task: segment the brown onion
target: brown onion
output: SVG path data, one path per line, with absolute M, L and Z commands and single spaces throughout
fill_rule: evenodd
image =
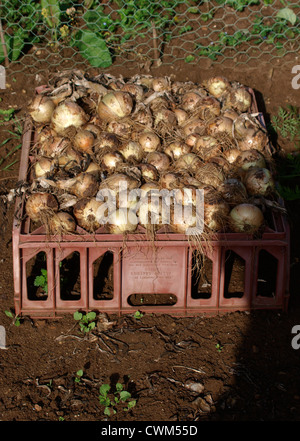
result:
M 168 78 L 164 77 L 157 77 L 159 78 L 154 78 L 152 82 L 152 87 L 155 92 L 160 92 L 169 90 L 170 86 L 170 82 L 169 82 Z
M 101 167 L 105 170 L 111 173 L 115 171 L 118 166 L 124 162 L 124 158 L 123 158 L 122 154 L 117 151 L 112 151 L 105 153 L 101 158 Z
M 49 140 L 45 140 L 41 143 L 39 151 L 41 155 L 52 158 L 61 155 L 65 150 L 71 146 L 71 143 L 69 139 L 58 136 L 54 137 L 56 138 L 50 138 Z
M 32 221 L 37 222 L 43 220 L 43 216 L 48 213 L 54 212 L 58 211 L 58 204 L 57 200 L 55 196 L 49 193 L 44 193 L 38 192 L 40 193 L 34 193 L 29 196 L 26 202 L 25 207 L 26 213 Z
M 188 145 L 181 141 L 175 141 L 171 143 L 164 149 L 165 154 L 167 154 L 172 160 L 176 160 L 181 156 L 185 154 L 190 153 L 192 148 Z
M 225 133 L 232 137 L 232 133 L 233 123 L 232 119 L 222 116 L 220 116 L 210 123 L 208 127 L 208 131 L 211 136 L 214 136 L 220 134 Z
M 138 166 L 141 171 L 142 177 L 146 182 L 149 181 L 157 181 L 159 176 L 159 175 L 158 171 L 154 165 L 146 163 L 143 163 Z
M 231 179 L 226 179 L 219 187 L 218 189 L 225 201 L 231 205 L 235 205 L 240 204 L 246 202 L 248 196 L 247 193 L 246 189 L 243 183 L 239 180 L 235 178 L 229 178 Z
M 221 76 L 214 76 L 205 81 L 204 84 L 210 94 L 216 97 L 216 98 L 220 98 L 230 87 L 230 82 L 225 77 Z
M 180 170 L 186 170 L 193 173 L 196 173 L 198 169 L 202 164 L 201 160 L 196 154 L 192 153 L 188 153 L 186 154 L 181 156 L 175 163 L 175 169 Z
M 252 103 L 252 99 L 251 94 L 247 91 L 245 87 L 241 86 L 239 87 L 235 87 L 231 89 L 225 99 L 225 101 L 224 106 L 227 107 L 232 108 L 240 112 L 245 112 L 249 111 L 250 108 Z
M 93 147 L 95 142 L 95 138 L 94 134 L 90 131 L 81 129 L 77 132 L 74 138 L 74 146 L 80 151 L 86 153 L 92 154 L 93 152 Z
M 164 153 L 155 151 L 156 152 L 151 152 L 147 155 L 146 160 L 147 163 L 153 165 L 157 169 L 159 173 L 165 171 L 169 168 L 170 164 L 170 160 L 169 156 Z
M 206 163 L 203 163 L 198 166 L 195 177 L 201 182 L 206 185 L 210 185 L 217 189 L 220 185 L 224 182 L 225 178 L 223 171 L 221 167 L 214 163 L 208 163 L 210 162 Z
M 29 106 L 29 112 L 32 118 L 35 122 L 42 123 L 50 123 L 53 112 L 56 106 L 54 102 L 50 97 L 38 95 L 34 98 Z
M 273 177 L 269 169 L 263 168 L 253 167 L 248 170 L 245 176 L 244 180 L 244 184 L 246 188 L 249 195 L 256 195 L 265 196 L 270 194 L 274 192 L 275 188 L 275 183 Z
M 181 100 L 181 107 L 184 111 L 193 113 L 197 108 L 198 106 L 202 101 L 203 97 L 199 94 L 197 92 L 191 91 L 184 94 Z
M 245 150 L 241 152 L 240 153 L 237 157 L 235 162 L 233 163 L 244 170 L 248 170 L 249 168 L 254 167 L 265 168 L 266 164 L 265 159 L 262 153 L 257 150 L 253 149 L 249 149 L 251 150 Z
M 74 233 L 76 230 L 76 224 L 75 220 L 72 215 L 67 212 L 60 211 L 51 216 L 48 223 L 48 227 L 51 234 L 59 234 Z
M 104 223 L 103 218 L 105 213 L 101 210 L 105 207 L 105 203 L 96 199 L 97 198 L 91 197 L 93 198 L 83 198 L 78 201 L 73 208 L 73 213 L 77 221 L 79 226 L 89 232 L 94 232 L 101 227 Z
M 209 159 L 210 157 L 215 156 L 221 153 L 221 147 L 219 143 L 214 137 L 210 136 L 202 136 L 198 137 L 194 146 L 194 152 L 198 154 L 200 158 L 204 160 L 205 161 Z
M 107 224 L 110 234 L 117 234 L 132 233 L 136 230 L 138 223 L 138 218 L 134 211 L 126 208 L 119 208 L 111 213 L 108 219 L 108 224 Z
M 161 144 L 160 138 L 153 132 L 151 131 L 146 131 L 141 133 L 138 140 L 140 144 L 145 152 L 152 152 L 157 151 Z
M 36 178 L 49 176 L 52 171 L 54 170 L 54 165 L 51 159 L 45 157 L 41 157 L 34 165 L 34 174 Z
M 98 105 L 97 112 L 101 119 L 105 121 L 115 121 L 130 115 L 133 107 L 133 101 L 129 93 L 118 91 L 114 91 L 104 95 Z
M 144 153 L 144 151 L 142 147 L 138 142 L 130 140 L 119 147 L 118 150 L 122 155 L 125 159 L 127 161 L 134 161 L 139 162 L 143 159 Z

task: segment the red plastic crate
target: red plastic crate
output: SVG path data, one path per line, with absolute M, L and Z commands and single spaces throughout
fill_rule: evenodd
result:
M 230 311 L 260 309 L 287 309 L 289 296 L 289 226 L 285 216 L 279 213 L 273 213 L 270 226 L 266 228 L 260 239 L 254 239 L 251 235 L 234 233 L 224 233 L 216 234 L 209 247 L 203 242 L 203 254 L 211 264 L 211 277 L 208 291 L 205 295 L 193 294 L 194 281 L 193 256 L 196 248 L 186 235 L 163 232 L 156 233 L 155 241 L 147 240 L 144 230 L 139 227 L 137 233 L 128 235 L 125 244 L 123 236 L 107 234 L 100 229 L 92 235 L 77 226 L 77 235 L 65 235 L 60 238 L 47 236 L 43 225 L 32 232 L 28 217 L 19 222 L 17 214 L 24 215 L 24 200 L 18 197 L 12 233 L 13 242 L 14 303 L 16 315 L 26 315 L 37 318 L 51 318 L 79 310 L 87 311 L 91 310 L 117 314 L 132 313 L 137 310 L 183 316 L 205 313 L 213 314 Z M 40 252 L 44 253 L 48 281 L 48 295 L 40 299 L 32 296 L 28 284 L 28 264 L 38 256 Z M 77 256 L 79 269 L 79 291 L 72 297 L 64 298 L 61 292 L 60 263 L 70 255 Z M 94 294 L 95 277 L 94 272 L 94 264 L 104 255 L 109 255 L 112 262 L 112 288 L 109 298 L 98 298 Z M 243 285 L 239 293 L 229 294 L 227 288 L 227 276 L 228 254 L 233 253 L 243 264 Z M 19 179 L 27 182 L 30 147 L 34 136 L 31 120 L 25 120 Z M 271 292 L 262 295 L 257 286 L 261 262 L 265 262 L 268 255 L 273 267 L 271 278 Z M 261 251 L 265 253 L 264 257 L 260 258 Z M 131 302 L 132 297 L 138 302 Z M 147 301 L 154 298 L 152 303 Z

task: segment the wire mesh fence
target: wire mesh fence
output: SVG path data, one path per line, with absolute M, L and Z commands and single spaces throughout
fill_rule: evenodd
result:
M 98 68 L 105 69 L 111 66 L 123 66 L 135 62 L 144 67 L 163 64 L 167 65 L 179 60 L 192 65 L 200 62 L 205 59 L 215 63 L 256 64 L 260 59 L 271 61 L 278 58 L 283 61 L 299 52 L 300 18 L 300 6 L 297 0 L 217 0 L 213 1 L 171 0 L 154 1 L 150 0 L 106 0 L 101 2 L 92 0 L 75 1 L 43 0 L 1 0 L 0 5 L 1 16 L 0 29 L 0 63 L 5 66 L 13 65 L 15 70 L 24 71 L 31 68 L 37 71 L 47 70 L 53 64 L 59 66 L 65 63 L 72 67 Z

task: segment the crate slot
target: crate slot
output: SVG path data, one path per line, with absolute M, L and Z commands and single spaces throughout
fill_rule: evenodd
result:
M 196 263 L 199 259 L 199 253 L 194 251 L 192 254 L 192 270 L 191 293 L 191 299 L 210 299 L 212 294 L 213 274 L 213 263 L 211 259 L 204 255 L 201 256 L 201 260 L 197 266 Z
M 79 300 L 81 297 L 81 292 L 80 269 L 80 255 L 78 251 L 74 251 L 59 262 L 59 272 L 60 300 L 66 301 Z
M 276 294 L 276 276 L 278 272 L 278 259 L 267 251 L 263 249 L 259 251 L 258 256 L 257 281 L 256 296 L 274 298 Z
M 227 250 L 225 253 L 225 271 L 224 294 L 224 299 L 237 298 L 242 298 L 244 294 L 245 286 L 245 268 L 246 264 L 244 259 L 232 250 Z
M 26 270 L 27 292 L 27 296 L 28 300 L 33 301 L 41 300 L 42 301 L 46 301 L 48 297 L 47 269 L 47 257 L 45 251 L 41 251 L 26 262 Z
M 114 291 L 114 255 L 112 251 L 107 251 L 101 256 L 96 259 L 93 263 L 93 300 L 109 300 L 113 299 Z

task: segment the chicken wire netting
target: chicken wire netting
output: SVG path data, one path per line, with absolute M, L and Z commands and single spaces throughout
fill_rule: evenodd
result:
M 0 5 L 1 15 L 0 32 L 1 36 L 0 53 L 0 63 L 4 66 L 14 66 L 15 71 L 33 72 L 48 70 L 50 66 L 105 69 L 111 66 L 128 66 L 136 63 L 141 67 L 149 68 L 154 65 L 170 65 L 179 60 L 192 66 L 207 59 L 210 63 L 220 63 L 256 65 L 258 61 L 280 59 L 283 63 L 288 59 L 295 59 L 295 54 L 299 53 L 300 16 L 298 0 L 224 0 L 206 1 L 178 0 L 174 1 L 130 0 L 99 1 L 89 0 L 82 1 L 36 0 L 1 0 Z

